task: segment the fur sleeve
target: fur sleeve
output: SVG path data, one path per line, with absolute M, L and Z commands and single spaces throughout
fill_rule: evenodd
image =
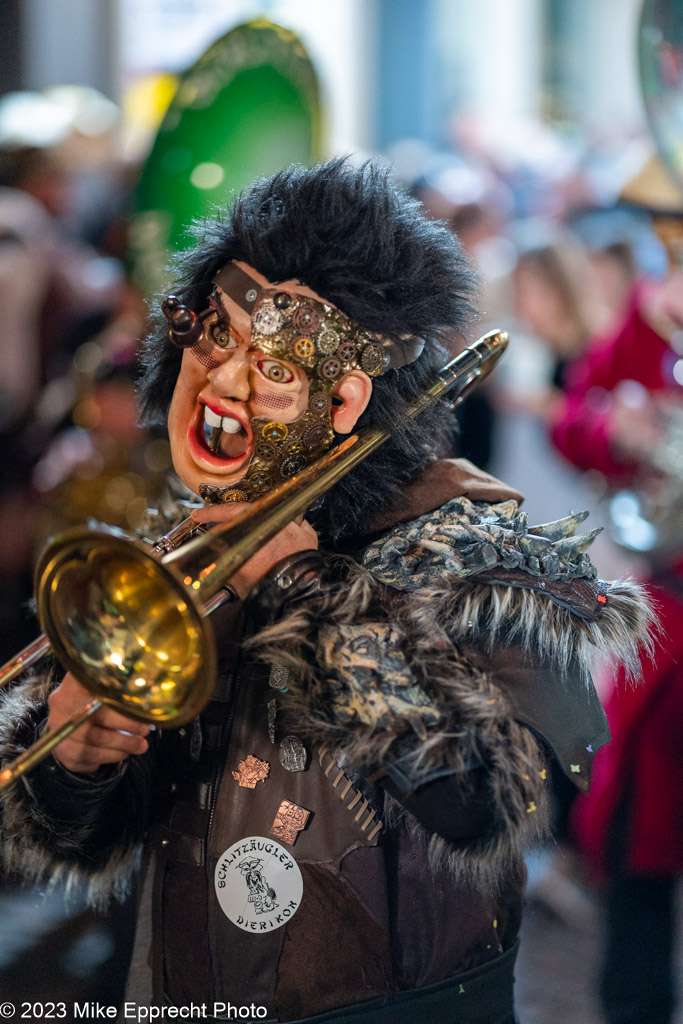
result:
M 449 513 L 468 521 L 452 523 L 442 512 L 400 527 L 365 553 L 363 566 L 346 564 L 344 582 L 257 634 L 250 643 L 262 659 L 289 671 L 288 698 L 296 725 L 312 742 L 327 746 L 366 775 L 392 764 L 414 790 L 449 772 L 467 787 L 472 767 L 484 766 L 497 827 L 462 849 L 445 843 L 437 834 L 426 838 L 430 856 L 447 855 L 454 867 L 490 879 L 546 827 L 548 805 L 545 768 L 531 719 L 519 715 L 519 697 L 498 679 L 494 662 L 505 662 L 510 643 L 524 651 L 543 678 L 572 691 L 580 732 L 583 699 L 592 687 L 588 670 L 595 651 L 609 654 L 635 676 L 643 650 L 646 655 L 653 642 L 653 613 L 644 591 L 628 581 L 602 584 L 584 552 L 593 535 L 572 537 L 584 513 L 529 531 L 516 503 L 482 509 L 458 498 Z M 388 798 L 384 818 L 400 817 L 419 832 L 419 822 L 397 801 Z M 581 766 L 570 763 L 564 770 L 573 772 Z M 468 646 L 478 657 L 464 654 Z
M 404 595 L 390 595 L 357 565 L 342 588 L 332 588 L 320 603 L 295 610 L 280 622 L 263 630 L 249 643 L 263 660 L 289 670 L 287 701 L 295 726 L 314 743 L 327 746 L 367 776 L 389 763 L 397 767 L 414 791 L 449 772 L 468 790 L 471 769 L 483 765 L 487 773 L 487 797 L 493 804 L 496 827 L 458 849 L 436 836 L 425 840 L 438 858 L 447 854 L 454 866 L 474 878 L 493 877 L 544 830 L 547 814 L 546 770 L 534 734 L 514 720 L 509 703 L 487 674 L 464 657 L 441 623 L 424 617 Z M 414 830 L 421 831 L 417 819 L 393 800 L 393 817 L 400 815 Z
M 87 805 L 91 810 L 99 800 L 97 783 L 74 778 L 70 790 L 60 792 L 60 797 L 68 797 L 74 813 L 67 815 L 62 808 L 59 818 L 45 797 L 52 785 L 60 785 L 56 779 L 47 790 L 40 782 L 40 773 L 50 771 L 47 761 L 3 793 L 1 799 L 0 837 L 3 861 L 8 869 L 32 881 L 65 882 L 67 889 L 77 885 L 85 887 L 90 905 L 104 907 L 112 895 L 122 901 L 130 892 L 134 875 L 140 865 L 146 808 L 149 804 L 149 767 L 138 757 L 135 765 L 128 764 L 117 785 L 101 785 L 101 804 L 93 822 L 83 820 L 83 808 Z M 38 728 L 47 715 L 46 700 L 51 687 L 49 680 L 34 678 L 14 686 L 0 697 L 0 757 L 5 764 L 24 751 L 35 739 Z

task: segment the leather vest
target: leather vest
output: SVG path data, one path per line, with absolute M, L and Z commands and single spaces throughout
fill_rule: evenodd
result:
M 153 831 L 156 866 L 154 905 L 155 998 L 179 1005 L 216 1001 L 267 1006 L 270 1020 L 297 1020 L 332 1008 L 434 983 L 488 961 L 513 944 L 519 925 L 523 887 L 522 870 L 501 899 L 454 880 L 445 867 L 440 872 L 426 868 L 424 843 L 401 827 L 386 828 L 382 821 L 382 789 L 355 777 L 352 767 L 337 764 L 330 750 L 307 748 L 306 766 L 300 771 L 287 770 L 279 761 L 280 738 L 297 730 L 287 719 L 287 695 L 269 686 L 269 668 L 250 660 L 240 646 L 245 626 L 239 604 L 219 612 L 212 620 L 219 636 L 219 666 L 214 699 L 192 725 L 163 737 L 169 764 L 170 801 Z M 222 910 L 215 889 L 215 867 L 227 849 L 248 836 L 267 840 L 281 801 L 288 800 L 310 812 L 306 826 L 286 848 L 296 862 L 303 880 L 303 896 L 296 912 L 280 926 L 251 934 L 234 924 Z M 269 775 L 251 788 L 240 786 L 232 774 L 250 754 L 269 765 Z

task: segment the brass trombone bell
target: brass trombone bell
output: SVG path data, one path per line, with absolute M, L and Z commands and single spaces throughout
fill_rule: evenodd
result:
M 129 716 L 162 726 L 180 726 L 194 717 L 208 701 L 214 681 L 216 660 L 213 631 L 188 593 L 187 587 L 174 568 L 155 560 L 142 544 L 105 533 L 79 528 L 64 532 L 44 553 L 35 571 L 39 584 L 37 599 L 39 617 L 62 665 L 73 673 L 80 683 L 103 703 Z

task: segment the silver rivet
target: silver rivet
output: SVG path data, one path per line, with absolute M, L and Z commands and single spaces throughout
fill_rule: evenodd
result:
M 286 589 L 292 586 L 293 581 L 291 577 L 287 575 L 284 575 L 278 578 L 278 586 L 282 589 Z
M 184 737 L 187 735 L 186 729 L 182 728 L 178 730 L 179 736 Z
M 175 793 L 177 790 L 177 784 L 173 783 L 172 783 L 170 788 L 172 793 Z
M 161 846 L 164 847 L 168 846 L 169 844 L 169 840 L 167 839 L 162 839 L 161 842 Z
M 248 302 L 254 302 L 256 299 L 258 294 L 257 290 L 252 288 L 248 290 L 245 297 Z

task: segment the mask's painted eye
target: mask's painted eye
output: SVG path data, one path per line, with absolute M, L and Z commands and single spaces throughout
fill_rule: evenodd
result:
M 257 364 L 259 371 L 268 379 L 277 383 L 288 383 L 294 380 L 294 376 L 289 369 L 280 363 L 270 360 L 260 360 Z
M 233 349 L 237 347 L 237 343 L 225 325 L 217 324 L 212 328 L 212 337 L 215 344 L 223 349 Z

